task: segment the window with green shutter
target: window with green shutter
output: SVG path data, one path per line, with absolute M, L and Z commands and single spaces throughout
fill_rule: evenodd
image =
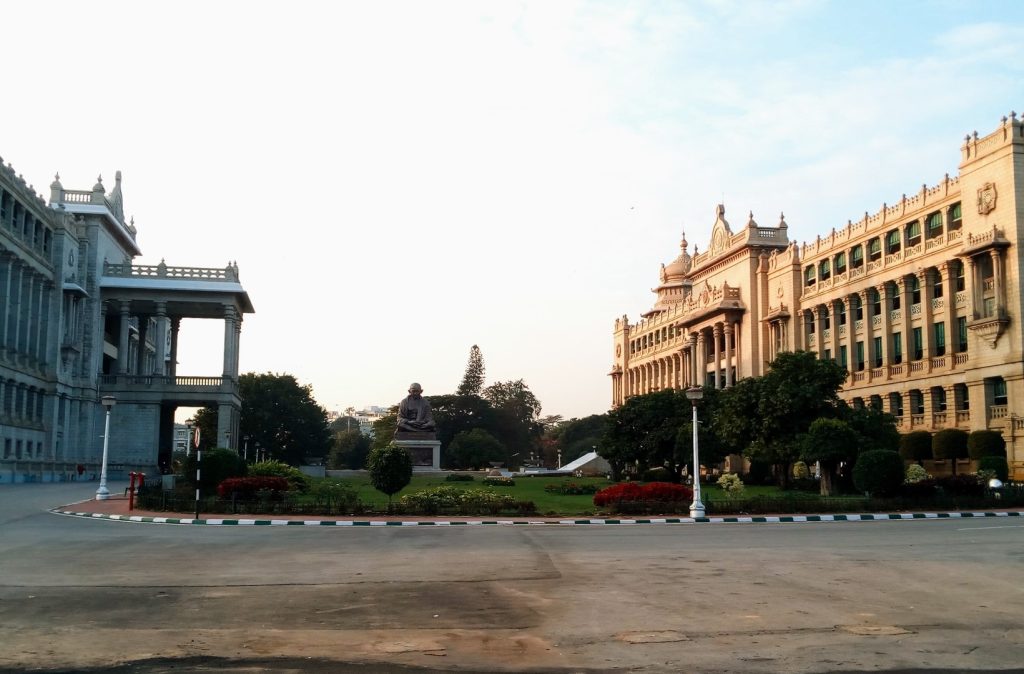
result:
M 900 234 L 899 230 L 892 230 L 886 234 L 886 254 L 892 254 L 900 251 L 901 247 Z
M 935 354 L 940 356 L 945 354 L 945 322 L 939 322 L 934 325 L 934 340 Z
M 932 214 L 928 217 L 927 226 L 928 237 L 931 238 L 938 236 L 942 234 L 943 221 L 941 212 L 937 212 Z
M 868 249 L 869 259 L 873 261 L 879 259 L 881 256 L 881 239 L 878 237 L 870 240 L 868 244 Z
M 843 274 L 846 270 L 846 257 L 845 253 L 841 252 L 836 255 L 834 260 L 835 270 L 837 274 Z
M 819 266 L 819 276 L 822 281 L 824 281 L 830 278 L 830 265 L 829 260 L 825 259 L 826 260 L 822 260 Z
M 851 268 L 860 268 L 863 264 L 863 247 L 860 245 L 854 247 L 851 251 Z
M 915 220 L 906 227 L 906 237 L 908 246 L 913 246 L 920 242 L 921 238 L 921 232 L 920 221 Z
M 816 281 L 815 276 L 815 269 L 814 265 L 808 265 L 805 269 L 805 285 L 810 286 L 814 285 Z
M 949 215 L 950 224 L 949 226 L 950 230 L 959 230 L 962 226 L 961 203 L 956 203 L 950 208 Z

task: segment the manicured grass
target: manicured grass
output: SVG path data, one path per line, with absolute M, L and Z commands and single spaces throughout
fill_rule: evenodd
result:
M 546 492 L 545 486 L 570 481 L 581 484 L 596 484 L 602 487 L 612 484 L 604 478 L 583 478 L 515 477 L 515 486 L 486 486 L 482 483 L 483 475 L 475 475 L 473 482 L 446 482 L 444 476 L 426 476 L 414 475 L 409 485 L 392 498 L 396 503 L 403 495 L 426 488 L 446 485 L 461 489 L 488 489 L 500 494 L 508 494 L 521 501 L 533 501 L 539 514 L 572 515 L 590 515 L 596 512 L 592 495 L 565 495 Z M 356 477 L 340 478 L 341 481 L 356 487 L 358 496 L 362 503 L 372 505 L 383 510 L 388 502 L 387 496 L 374 489 L 367 474 Z

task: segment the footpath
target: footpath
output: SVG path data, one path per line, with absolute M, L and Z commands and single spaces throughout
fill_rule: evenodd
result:
M 597 525 L 736 524 L 881 521 L 975 518 L 1022 518 L 1021 510 L 888 513 L 735 516 L 622 518 L 570 518 L 544 517 L 484 519 L 477 517 L 372 516 L 364 517 L 284 515 L 262 516 L 251 518 L 200 512 L 198 518 L 137 509 L 129 510 L 129 499 L 124 496 L 114 496 L 104 501 L 89 500 L 52 508 L 50 513 L 81 518 L 152 524 L 218 526 L 484 526 L 560 525 L 564 526 Z

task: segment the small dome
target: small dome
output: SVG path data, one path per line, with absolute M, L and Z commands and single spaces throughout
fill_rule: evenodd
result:
M 664 271 L 666 282 L 679 281 L 685 278 L 692 266 L 692 259 L 687 250 L 688 243 L 684 232 L 683 234 L 680 246 L 681 251 L 679 256 L 672 262 L 664 267 Z

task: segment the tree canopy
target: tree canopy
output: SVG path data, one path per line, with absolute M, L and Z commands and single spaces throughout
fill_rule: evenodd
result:
M 457 395 L 466 396 L 472 395 L 477 396 L 481 394 L 485 379 L 485 368 L 481 351 L 477 345 L 472 345 L 469 357 L 463 378 L 456 392 Z

